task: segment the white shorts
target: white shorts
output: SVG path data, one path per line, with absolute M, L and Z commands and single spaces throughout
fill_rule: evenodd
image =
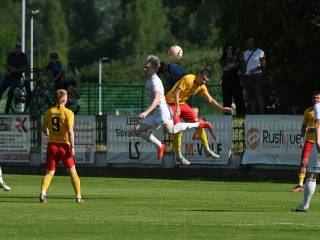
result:
M 167 105 L 165 106 L 160 108 L 160 107 L 157 108 L 139 123 L 150 125 L 148 126 L 152 126 L 152 128 L 159 128 L 164 124 L 171 122 L 173 123 L 172 114 L 168 106 Z
M 308 163 L 308 170 L 306 171 L 313 173 L 320 173 L 320 154 L 317 149 L 317 145 L 315 144 L 314 144 L 312 149 L 311 152 Z

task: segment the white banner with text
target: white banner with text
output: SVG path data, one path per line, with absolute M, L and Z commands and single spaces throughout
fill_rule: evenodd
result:
M 139 137 L 137 137 L 135 133 L 134 128 L 139 122 L 139 117 L 135 116 L 108 116 L 107 119 L 107 163 L 144 164 L 161 164 L 161 161 L 157 161 L 157 148 L 152 144 Z M 153 134 L 161 141 L 163 140 L 163 128 L 153 130 Z
M 246 149 L 242 161 L 243 164 L 255 164 L 259 163 L 264 164 L 273 164 L 296 165 L 300 165 L 300 158 L 302 150 L 302 145 L 303 137 L 300 133 L 303 120 L 303 116 L 299 115 L 295 116 L 287 115 L 247 115 L 245 121 L 245 131 Z
M 30 141 L 31 136 L 30 125 L 30 119 L 29 115 L 0 115 L 0 156 L 1 162 L 29 162 L 31 158 L 30 149 L 31 146 Z
M 232 141 L 233 128 L 232 127 L 232 116 L 223 115 L 223 116 L 208 115 L 202 118 L 208 121 L 212 124 L 213 128 L 212 130 L 206 129 L 205 130 L 210 148 L 216 153 L 219 154 L 220 158 L 216 159 L 206 156 L 205 151 L 205 147 L 201 143 L 200 139 L 197 135 L 196 129 L 193 129 L 183 132 L 182 150 L 182 154 L 193 164 L 227 164 L 231 153 Z

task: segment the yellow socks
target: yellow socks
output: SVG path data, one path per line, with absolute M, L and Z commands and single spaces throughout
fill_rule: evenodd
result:
M 80 180 L 76 171 L 72 171 L 70 172 L 71 180 L 72 184 L 77 198 L 81 198 Z
M 53 175 L 52 175 L 48 173 L 49 174 L 47 174 L 44 176 L 41 188 L 41 192 L 45 194 L 46 193 L 49 186 L 53 177 Z
M 305 174 L 301 173 L 299 175 L 299 186 L 303 186 L 304 178 L 305 178 Z
M 176 153 L 181 152 L 182 138 L 182 133 L 176 133 L 178 134 L 174 134 L 173 139 L 173 141 L 174 149 Z
M 206 147 L 208 146 L 208 140 L 205 130 L 202 128 L 198 128 L 197 127 L 196 132 L 198 136 L 201 141 L 202 145 Z

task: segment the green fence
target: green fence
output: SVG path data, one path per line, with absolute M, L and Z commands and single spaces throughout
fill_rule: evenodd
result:
M 104 84 L 101 86 L 102 94 L 102 114 L 121 115 L 135 115 L 139 113 L 146 107 L 147 103 L 144 89 L 144 85 L 128 85 Z M 98 98 L 99 94 L 99 86 L 95 84 L 82 84 L 80 89 L 81 103 L 81 107 L 80 114 L 93 115 L 97 115 L 99 111 L 99 102 Z M 189 102 L 191 106 L 198 107 L 202 115 L 207 114 L 216 114 L 219 112 L 213 108 L 208 104 L 206 104 L 201 95 L 197 93 L 197 95 L 191 97 Z M 221 103 L 222 99 L 221 94 L 221 89 L 219 85 L 209 85 L 208 88 L 210 93 L 217 101 Z
M 102 114 L 121 115 L 135 115 L 141 112 L 146 107 L 147 103 L 145 95 L 144 85 L 120 84 L 104 84 L 101 86 L 102 98 Z M 81 100 L 81 105 L 80 114 L 87 115 L 98 115 L 99 111 L 99 84 L 81 84 L 79 89 Z M 198 107 L 201 115 L 210 114 L 218 114 L 218 111 L 204 101 L 201 95 L 197 93 L 197 95 L 192 96 L 189 102 L 191 106 Z M 208 85 L 208 89 L 210 93 L 218 102 L 222 103 L 221 90 L 220 85 Z M 5 93 L 0 104 L 0 113 L 4 112 L 5 103 L 7 94 Z

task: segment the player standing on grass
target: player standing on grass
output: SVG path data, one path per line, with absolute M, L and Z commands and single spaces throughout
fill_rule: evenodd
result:
M 166 99 L 173 113 L 173 119 L 175 124 L 180 123 L 180 117 L 186 122 L 195 122 L 199 121 L 198 117 L 192 109 L 188 104 L 187 101 L 191 96 L 195 94 L 200 93 L 207 102 L 212 106 L 218 109 L 223 112 L 228 113 L 232 113 L 232 109 L 228 107 L 224 107 L 217 102 L 209 93 L 205 85 L 209 80 L 211 73 L 208 69 L 204 69 L 196 75 L 192 74 L 188 74 L 179 80 L 166 95 Z M 177 161 L 184 165 L 188 165 L 191 163 L 186 159 L 185 159 L 181 152 L 182 138 L 182 133 L 178 133 L 174 135 L 173 143 L 174 141 L 174 146 L 177 156 Z M 210 149 L 205 131 L 201 128 L 197 128 L 197 134 L 200 139 L 203 146 L 205 147 L 206 155 L 210 156 L 214 158 L 219 158 L 219 155 L 215 153 Z
M 304 192 L 304 200 L 302 204 L 291 210 L 298 212 L 307 212 L 309 209 L 310 202 L 315 192 L 316 188 L 316 179 L 319 172 L 320 174 L 320 91 L 319 93 L 318 91 L 313 93 L 314 110 L 315 130 L 316 140 L 317 154 L 316 158 L 311 158 L 310 161 L 308 169 L 307 174 Z
M 299 177 L 299 182 L 297 186 L 295 186 L 292 190 L 292 192 L 302 192 L 303 190 L 303 185 L 305 177 L 308 162 L 311 151 L 313 147 L 315 141 L 314 116 L 314 112 L 313 107 L 308 107 L 304 112 L 304 117 L 303 122 L 301 128 L 301 134 L 302 136 L 306 135 L 306 140 L 305 140 L 301 156 L 301 161 L 299 174 L 298 179 Z
M 74 132 L 73 128 L 74 124 L 74 115 L 72 111 L 65 107 L 67 100 L 67 91 L 59 88 L 56 93 L 58 104 L 57 106 L 51 108 L 46 112 L 41 125 L 42 132 L 49 136 L 46 158 L 46 173 L 42 183 L 40 197 L 40 202 L 44 204 L 47 200 L 46 193 L 53 177 L 59 161 L 60 159 L 71 176 L 71 180 L 76 196 L 76 202 L 80 203 L 84 201 L 81 197 L 80 180 L 76 171 L 74 157 L 75 153 L 74 146 Z
M 192 128 L 211 128 L 211 124 L 207 122 L 203 121 L 198 121 L 191 123 L 179 123 L 175 125 L 173 124 L 172 115 L 170 110 L 166 102 L 164 94 L 164 88 L 161 80 L 156 74 L 160 66 L 159 58 L 153 55 L 149 55 L 147 59 L 146 63 L 144 67 L 144 71 L 148 77 L 148 79 L 145 88 L 148 101 L 149 105 L 144 112 L 140 113 L 139 116 L 142 119 L 139 124 L 136 128 L 137 135 L 147 141 L 152 143 L 157 146 L 158 150 L 158 160 L 162 159 L 166 146 L 166 144 L 160 141 L 153 135 L 151 131 L 158 128 L 163 125 L 166 132 L 173 134 Z

